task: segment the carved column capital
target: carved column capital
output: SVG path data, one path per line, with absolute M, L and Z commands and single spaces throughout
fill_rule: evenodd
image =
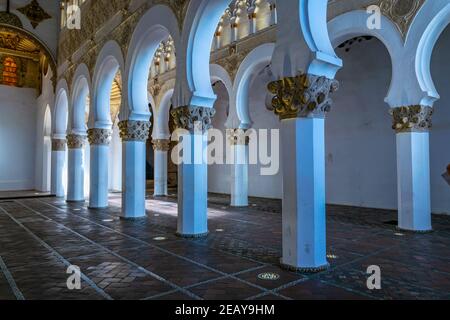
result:
M 306 74 L 302 74 L 295 77 L 287 77 L 280 80 L 269 83 L 268 90 L 275 95 L 272 101 L 273 112 L 280 117 L 280 120 L 296 118 L 315 118 L 324 117 L 327 112 L 331 109 L 332 101 L 329 95 L 338 90 L 339 86 L 338 81 L 321 76 Z
M 175 124 L 178 129 L 184 129 L 192 132 L 198 131 L 203 133 L 212 128 L 212 119 L 216 113 L 215 109 L 206 107 L 195 107 L 185 106 L 183 107 L 179 107 L 171 111 L 171 114 L 174 120 Z
M 153 149 L 156 151 L 166 151 L 166 152 L 170 150 L 170 140 L 168 139 L 155 139 L 151 142 L 153 142 Z
M 230 145 L 248 145 L 250 141 L 250 137 L 247 134 L 247 130 L 241 129 L 227 129 L 227 134 Z
M 52 151 L 66 151 L 66 140 L 64 139 L 52 139 Z
M 108 129 L 104 129 L 92 128 L 94 129 L 90 129 L 87 131 L 88 135 L 88 140 L 91 146 L 92 145 L 103 145 L 107 146 L 110 144 L 112 137 L 112 130 Z
M 147 121 L 137 121 L 128 120 L 119 122 L 118 127 L 119 125 L 121 139 L 124 141 L 135 141 L 146 142 L 149 136 L 151 125 L 151 123 Z
M 82 149 L 84 146 L 86 139 L 86 137 L 81 135 L 72 134 L 68 134 L 67 137 L 67 145 L 69 149 Z
M 432 126 L 432 120 L 433 108 L 429 106 L 415 105 L 410 106 L 406 106 L 395 108 L 390 110 L 390 113 L 393 117 L 393 128 L 397 133 L 408 132 L 426 132 L 430 130 Z

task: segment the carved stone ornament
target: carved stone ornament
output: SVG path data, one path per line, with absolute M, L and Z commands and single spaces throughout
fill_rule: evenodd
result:
M 170 140 L 168 139 L 157 139 L 153 140 L 153 149 L 156 151 L 169 151 L 170 149 Z
M 422 6 L 426 0 L 380 0 L 378 5 L 384 15 L 390 18 L 397 26 L 403 37 L 405 37 L 414 18 L 419 10 Z
M 228 139 L 231 145 L 248 145 L 250 141 L 250 137 L 247 134 L 247 130 L 241 129 L 231 129 L 227 130 Z
M 281 120 L 295 118 L 299 117 L 306 118 L 324 117 L 326 112 L 331 109 L 332 101 L 329 97 L 330 93 L 337 91 L 339 87 L 339 83 L 335 80 L 321 76 L 302 74 L 295 77 L 287 77 L 269 84 L 268 89 L 271 93 L 275 95 L 272 101 L 273 112 L 279 116 Z
M 66 140 L 64 139 L 52 139 L 52 151 L 66 151 Z
M 433 108 L 428 106 L 414 105 L 410 106 L 406 106 L 392 109 L 390 112 L 393 117 L 393 128 L 397 133 L 406 132 L 426 132 L 430 130 L 432 126 L 432 122 Z
M 183 106 L 185 107 L 180 107 L 173 110 L 171 112 L 176 128 L 180 129 L 184 129 L 193 132 L 204 132 L 212 128 L 212 119 L 216 113 L 215 109 L 206 107 L 195 107 Z
M 151 127 L 151 123 L 147 121 L 137 121 L 125 120 L 127 121 L 122 121 L 118 124 L 120 131 L 120 136 L 123 141 L 139 141 L 144 142 L 148 139 Z
M 19 28 L 23 28 L 23 27 L 22 23 L 19 17 L 12 13 L 3 11 L 4 12 L 0 12 L 0 24 L 5 24 L 14 26 Z
M 72 134 L 68 134 L 67 137 L 67 145 L 69 149 L 82 149 L 84 146 L 86 139 L 86 137 L 81 135 Z
M 26 16 L 30 21 L 31 24 L 35 29 L 42 21 L 53 18 L 42 8 L 37 0 L 32 0 L 29 4 L 21 8 L 17 9 L 20 12 Z
M 88 132 L 88 140 L 91 146 L 92 145 L 104 145 L 108 146 L 110 144 L 112 137 L 112 130 L 108 129 L 101 129 L 95 128 L 93 129 L 89 129 Z

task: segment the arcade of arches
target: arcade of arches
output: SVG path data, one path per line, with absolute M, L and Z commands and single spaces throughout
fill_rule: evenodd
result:
M 450 149 L 449 68 L 450 36 L 450 4 L 448 0 L 298 0 L 116 0 L 32 1 L 10 1 L 0 8 L 0 256 L 0 299 L 407 299 L 450 299 Z M 80 266 L 83 290 L 65 290 L 66 270 L 69 265 Z M 368 266 L 379 265 L 383 275 L 382 289 L 372 291 L 366 286 Z M 212 146 L 223 146 L 224 153 L 210 152 Z

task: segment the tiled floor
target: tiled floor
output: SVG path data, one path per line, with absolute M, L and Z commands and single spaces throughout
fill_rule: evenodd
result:
M 5 199 L 28 198 L 49 197 L 51 193 L 47 192 L 43 192 L 34 190 L 29 190 L 27 191 L 0 191 L 0 200 Z
M 396 212 L 389 211 L 333 206 L 328 207 L 327 218 L 328 252 L 331 269 L 318 274 L 298 274 L 281 270 L 278 266 L 281 248 L 281 205 L 279 201 L 252 199 L 250 207 L 243 209 L 229 208 L 227 197 L 210 195 L 209 216 L 210 235 L 206 239 L 192 240 L 179 239 L 175 236 L 177 204 L 174 198 L 147 198 L 148 218 L 134 221 L 124 221 L 117 218 L 120 211 L 120 195 L 115 194 L 110 197 L 110 208 L 106 210 L 88 210 L 85 204 L 69 204 L 55 198 L 0 200 L 0 299 L 249 299 L 253 300 L 274 299 L 450 299 L 450 217 L 433 216 L 434 233 L 428 234 L 399 233 L 392 224 L 385 223 L 396 219 Z M 370 264 L 380 266 L 382 274 L 382 290 L 367 290 L 367 268 Z M 68 290 L 67 285 L 68 275 L 67 268 L 71 265 L 79 266 L 82 274 L 81 290 Z M 263 279 L 262 274 L 279 275 L 271 280 Z

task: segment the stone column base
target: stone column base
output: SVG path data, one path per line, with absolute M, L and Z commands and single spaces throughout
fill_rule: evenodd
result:
M 197 239 L 206 238 L 209 234 L 209 232 L 204 233 L 200 234 L 182 234 L 178 232 L 177 232 L 174 234 L 178 237 L 186 239 Z
M 280 264 L 281 268 L 285 270 L 290 271 L 301 273 L 317 273 L 325 271 L 329 269 L 330 268 L 330 264 L 328 262 L 326 265 L 315 267 L 301 268 L 303 267 L 297 267 L 289 265 L 283 263 L 281 259 L 280 260 Z
M 397 226 L 395 229 L 398 231 L 407 233 L 412 234 L 429 234 L 434 232 L 434 230 L 433 229 L 427 230 L 415 230 L 403 229 Z

